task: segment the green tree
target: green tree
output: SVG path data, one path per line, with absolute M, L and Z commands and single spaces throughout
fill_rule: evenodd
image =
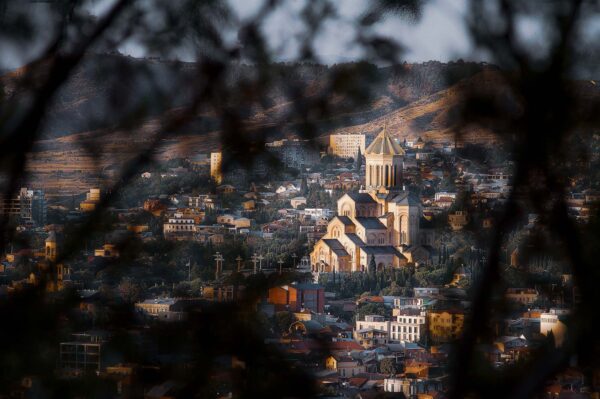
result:
M 355 162 L 355 169 L 357 173 L 360 172 L 362 165 L 362 154 L 359 147 Z
M 386 357 L 380 361 L 379 368 L 380 373 L 391 376 L 396 374 L 397 372 L 396 364 L 394 359 Z
M 280 332 L 286 332 L 295 320 L 293 313 L 292 313 L 288 311 L 280 311 L 282 312 L 277 312 L 274 317 L 275 319 L 275 323 Z
M 373 253 L 371 256 L 368 269 L 369 274 L 375 274 L 377 269 L 375 260 L 374 255 Z

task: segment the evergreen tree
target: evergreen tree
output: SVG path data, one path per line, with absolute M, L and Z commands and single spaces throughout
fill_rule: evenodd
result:
M 359 147 L 358 152 L 355 161 L 355 169 L 357 173 L 360 172 L 362 165 L 362 154 Z
M 371 274 L 375 274 L 377 269 L 375 260 L 374 255 L 373 253 L 371 256 L 371 258 L 369 264 L 368 273 Z
M 397 372 L 397 370 L 395 362 L 393 358 L 385 358 L 383 359 L 382 359 L 379 365 L 380 371 L 383 374 L 391 376 L 395 375 Z
M 301 194 L 304 196 L 306 196 L 308 192 L 308 188 L 307 181 L 306 177 L 303 176 L 301 182 L 301 188 L 300 186 Z

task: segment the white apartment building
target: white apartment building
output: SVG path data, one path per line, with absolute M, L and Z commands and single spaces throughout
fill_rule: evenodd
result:
M 303 214 L 308 216 L 313 220 L 317 220 L 325 218 L 325 219 L 329 219 L 336 213 L 332 210 L 327 208 L 305 208 L 302 212 Z
M 222 152 L 212 152 L 210 158 L 210 176 L 217 184 L 221 184 L 223 178 L 222 171 Z
M 396 321 L 392 321 L 390 324 L 390 339 L 394 341 L 399 341 L 418 342 L 425 336 L 426 330 L 426 312 L 420 312 L 419 315 L 400 315 L 396 316 Z
M 357 331 L 369 329 L 374 329 L 381 330 L 389 332 L 389 325 L 390 321 L 386 321 L 384 316 L 376 315 L 365 315 L 364 320 L 362 321 L 356 321 L 356 329 Z
M 410 309 L 422 309 L 425 303 L 424 298 L 420 297 L 395 297 L 394 300 L 394 308 L 399 310 Z
M 147 315 L 156 317 L 161 313 L 165 313 L 170 311 L 172 306 L 176 303 L 176 299 L 170 298 L 159 298 L 155 299 L 149 299 L 135 304 L 135 309 Z
M 438 391 L 442 389 L 442 382 L 434 379 L 425 379 L 403 378 L 396 377 L 394 378 L 388 378 L 384 379 L 384 392 L 397 393 L 403 393 L 406 398 L 415 398 L 419 396 L 419 394 L 424 394 L 430 391 Z
M 426 335 L 426 312 L 421 312 L 417 315 L 413 315 L 403 314 L 396 316 L 391 320 L 385 320 L 385 316 L 373 315 L 366 315 L 363 321 L 357 319 L 355 326 L 355 331 L 363 331 L 371 329 L 379 330 L 387 332 L 390 341 L 396 341 L 419 342 Z
M 448 192 L 443 191 L 435 193 L 435 201 L 439 201 L 442 198 L 449 198 L 456 199 L 457 193 L 453 192 Z
M 167 221 L 163 225 L 163 232 L 166 237 L 170 235 L 192 234 L 196 231 L 194 218 L 190 216 L 187 216 L 180 212 L 175 212 L 172 216 L 168 217 Z
M 329 150 L 330 154 L 345 158 L 356 158 L 360 149 L 360 153 L 364 155 L 366 147 L 368 147 L 373 138 L 364 134 L 332 134 L 330 137 Z
M 210 199 L 210 195 L 200 195 L 196 196 L 189 196 L 188 199 L 188 206 L 191 208 L 205 208 L 206 206 L 206 201 Z
M 566 337 L 567 329 L 567 325 L 562 321 L 564 320 L 563 316 L 568 315 L 569 311 L 564 309 L 550 309 L 550 311 L 546 313 L 542 313 L 540 316 L 540 334 L 547 336 L 551 331 L 554 336 L 555 344 L 557 347 L 561 347 Z

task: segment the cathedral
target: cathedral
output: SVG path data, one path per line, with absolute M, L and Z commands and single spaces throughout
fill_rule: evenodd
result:
M 387 267 L 402 267 L 412 260 L 405 256 L 407 248 L 414 248 L 420 245 L 419 225 L 422 212 L 420 201 L 402 187 L 403 177 L 403 164 L 405 153 L 401 146 L 390 136 L 384 128 L 365 151 L 366 166 L 365 188 L 358 193 L 346 193 L 337 202 L 337 215 L 329 222 L 326 234 L 315 245 L 310 257 L 312 272 L 351 272 L 368 271 L 370 265 L 373 269 L 373 259 L 378 270 Z

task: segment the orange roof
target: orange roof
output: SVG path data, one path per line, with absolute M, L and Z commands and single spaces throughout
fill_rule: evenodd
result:
M 349 385 L 352 386 L 360 388 L 363 385 L 368 381 L 368 379 L 363 377 L 354 377 L 349 379 Z
M 348 351 L 353 350 L 364 350 L 364 348 L 359 344 L 355 341 L 337 341 L 333 342 L 327 343 L 325 345 L 329 350 L 334 351 L 344 350 Z

